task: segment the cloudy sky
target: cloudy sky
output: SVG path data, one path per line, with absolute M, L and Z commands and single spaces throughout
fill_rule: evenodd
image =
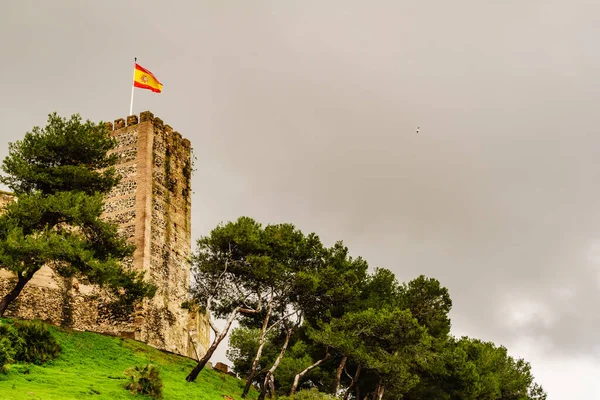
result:
M 371 265 L 392 269 L 402 281 L 423 274 L 435 277 L 448 287 L 454 302 L 452 331 L 504 344 L 514 356 L 527 358 L 551 400 L 600 398 L 599 328 L 600 206 L 599 126 L 600 68 L 597 39 L 600 33 L 600 2 L 579 0 L 331 1 L 123 1 L 7 0 L 0 3 L 1 159 L 7 154 L 7 143 L 18 139 L 35 125 L 44 125 L 48 113 L 56 111 L 65 116 L 76 113 L 95 121 L 125 117 L 129 109 L 133 56 L 165 84 L 162 95 L 137 89 L 133 113 L 150 110 L 192 141 L 197 157 L 193 186 L 193 237 L 207 234 L 217 223 L 248 215 L 264 223 L 292 222 L 306 232 L 316 231 L 327 245 L 343 239 L 354 255 L 365 257 Z

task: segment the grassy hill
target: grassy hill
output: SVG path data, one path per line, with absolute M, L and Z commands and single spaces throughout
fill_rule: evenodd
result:
M 134 396 L 122 387 L 127 381 L 124 371 L 132 366 L 150 363 L 157 365 L 160 369 L 164 386 L 163 390 L 164 400 L 181 399 L 218 400 L 228 396 L 238 400 L 243 388 L 243 382 L 224 374 L 204 369 L 194 383 L 186 383 L 185 378 L 195 364 L 193 360 L 162 352 L 139 342 L 92 333 L 71 331 L 51 327 L 52 332 L 62 347 L 62 353 L 58 358 L 42 366 L 21 363 L 13 365 L 7 375 L 0 374 L 0 400 L 37 399 L 42 400 L 65 399 L 146 399 L 146 396 Z M 248 399 L 254 399 L 258 396 L 252 391 Z

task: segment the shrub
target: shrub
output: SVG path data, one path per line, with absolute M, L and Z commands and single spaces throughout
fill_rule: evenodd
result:
M 22 350 L 25 345 L 24 341 L 18 334 L 17 330 L 10 324 L 0 322 L 0 373 L 6 373 L 8 370 L 8 364 L 15 362 L 15 356 L 17 352 Z
M 30 362 L 38 365 L 58 357 L 61 351 L 60 346 L 46 325 L 39 321 L 15 321 L 14 326 L 21 340 L 22 339 L 21 345 L 12 344 L 16 351 L 15 358 L 17 361 Z
M 124 387 L 134 394 L 142 394 L 150 396 L 157 399 L 162 399 L 162 390 L 163 384 L 160 375 L 160 370 L 155 365 L 148 364 L 143 367 L 136 366 L 125 371 L 125 374 L 130 377 L 130 382 Z
M 11 345 L 10 341 L 5 337 L 0 337 L 0 373 L 5 374 L 8 370 L 8 364 L 14 362 L 14 350 Z
M 309 390 L 302 390 L 296 393 L 290 397 L 285 396 L 277 398 L 280 400 L 336 400 L 336 397 L 323 393 L 319 392 L 316 388 L 313 388 Z
M 0 338 L 6 338 L 10 343 L 15 352 L 23 351 L 23 348 L 26 347 L 26 343 L 24 339 L 20 336 L 18 330 L 10 323 L 6 323 L 0 322 Z

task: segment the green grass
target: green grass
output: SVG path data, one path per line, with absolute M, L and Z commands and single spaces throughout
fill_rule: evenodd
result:
M 9 373 L 5 375 L 0 374 L 0 400 L 36 399 L 43 400 L 66 399 L 150 399 L 145 396 L 134 396 L 124 389 L 127 379 L 123 372 L 130 367 L 150 363 L 157 365 L 160 369 L 164 386 L 163 391 L 164 399 L 207 400 L 224 399 L 225 395 L 238 400 L 243 388 L 243 382 L 232 377 L 212 370 L 203 370 L 194 383 L 185 382 L 185 378 L 195 364 L 193 360 L 162 352 L 144 344 L 131 340 L 100 335 L 94 333 L 70 331 L 51 327 L 52 332 L 62 347 L 62 353 L 58 358 L 41 366 L 22 363 L 11 365 Z M 252 390 L 248 399 L 255 399 L 258 395 Z

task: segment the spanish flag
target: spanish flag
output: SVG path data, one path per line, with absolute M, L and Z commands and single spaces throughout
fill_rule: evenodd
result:
M 146 89 L 150 90 L 156 93 L 161 93 L 162 89 L 162 85 L 154 75 L 148 70 L 135 63 L 134 78 L 134 87 Z

